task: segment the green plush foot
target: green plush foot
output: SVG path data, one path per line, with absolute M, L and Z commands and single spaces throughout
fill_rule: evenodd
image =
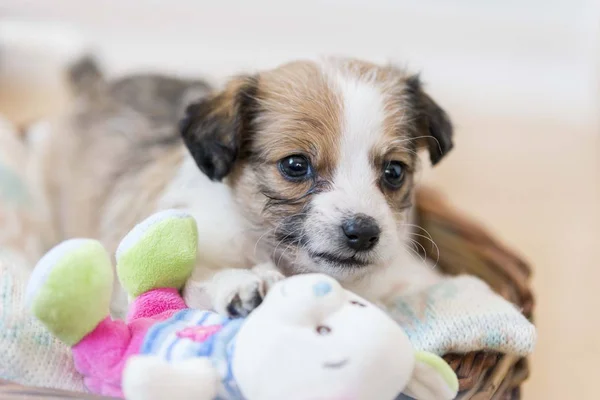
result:
M 113 284 L 113 271 L 109 255 L 99 242 L 91 239 L 72 239 L 59 244 L 51 250 L 39 261 L 31 275 L 27 288 L 26 299 L 30 310 L 58 339 L 71 346 L 75 345 L 86 335 L 94 329 L 101 320 L 108 316 Z
M 117 271 L 120 282 L 130 297 L 134 298 L 150 290 L 158 288 L 182 288 L 192 272 L 196 259 L 198 236 L 196 222 L 190 215 L 176 210 L 168 210 L 153 215 L 138 225 L 123 239 L 118 248 L 116 256 L 117 260 Z

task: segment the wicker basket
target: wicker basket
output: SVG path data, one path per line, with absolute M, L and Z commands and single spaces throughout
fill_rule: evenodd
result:
M 418 224 L 426 230 L 439 248 L 438 266 L 443 272 L 453 275 L 465 273 L 477 276 L 485 281 L 496 291 L 505 298 L 520 307 L 524 315 L 531 320 L 534 303 L 530 285 L 531 271 L 525 262 L 498 242 L 479 226 L 453 209 L 434 191 L 422 188 L 418 194 L 416 203 Z M 529 373 L 527 359 L 519 357 L 486 352 L 476 352 L 467 354 L 451 354 L 444 357 L 455 371 L 459 379 L 460 389 L 459 399 L 520 399 L 520 384 L 527 378 Z M 427 256 L 437 256 L 438 252 L 428 240 L 422 237 L 421 242 Z
M 475 275 L 488 282 L 490 286 L 507 299 L 522 308 L 524 315 L 532 319 L 533 299 L 529 285 L 530 271 L 526 264 L 511 252 L 496 241 L 476 224 L 456 212 L 444 202 L 438 194 L 428 189 L 421 189 L 417 197 L 416 208 L 420 226 L 427 230 L 439 248 L 439 268 L 449 274 L 467 273 Z M 444 357 L 458 374 L 460 385 L 459 399 L 486 400 L 484 399 L 518 399 L 520 395 L 520 384 L 528 377 L 528 365 L 526 359 L 494 353 L 476 352 L 476 353 L 449 355 Z M 97 399 L 100 397 L 36 388 L 28 388 L 0 380 L 0 398 L 74 398 Z M 422 244 L 427 255 L 437 255 L 430 242 L 423 238 Z

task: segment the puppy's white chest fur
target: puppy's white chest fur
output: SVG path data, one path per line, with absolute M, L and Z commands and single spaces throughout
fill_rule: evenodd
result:
M 256 264 L 258 255 L 254 254 L 246 235 L 244 220 L 232 196 L 230 187 L 223 183 L 213 182 L 200 171 L 192 158 L 187 154 L 179 170 L 158 202 L 158 210 L 173 208 L 180 209 L 192 215 L 197 221 L 199 234 L 198 263 L 200 267 L 194 274 L 194 279 L 202 279 L 198 274 L 204 274 L 203 269 L 209 275 L 216 270 L 227 268 L 247 268 Z

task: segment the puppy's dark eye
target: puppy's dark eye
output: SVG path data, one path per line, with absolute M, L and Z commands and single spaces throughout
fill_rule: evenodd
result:
M 405 173 L 405 166 L 402 162 L 396 161 L 390 161 L 384 164 L 383 173 L 383 181 L 385 185 L 391 189 L 399 189 L 402 185 L 404 181 Z
M 330 333 L 332 329 L 326 326 L 322 325 L 316 328 L 316 330 L 319 335 L 326 335 Z
M 296 181 L 300 181 L 306 179 L 312 175 L 312 168 L 309 161 L 305 156 L 301 155 L 291 155 L 280 160 L 278 164 L 280 172 L 285 178 Z

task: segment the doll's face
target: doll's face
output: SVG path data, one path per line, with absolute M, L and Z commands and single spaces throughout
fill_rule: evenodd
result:
M 272 288 L 262 305 L 249 316 L 237 338 L 233 367 L 240 388 L 248 399 L 348 400 L 369 399 L 394 399 L 406 385 L 412 373 L 414 362 L 414 351 L 402 329 L 377 307 L 344 289 L 334 280 L 323 275 L 299 275 L 286 279 Z

